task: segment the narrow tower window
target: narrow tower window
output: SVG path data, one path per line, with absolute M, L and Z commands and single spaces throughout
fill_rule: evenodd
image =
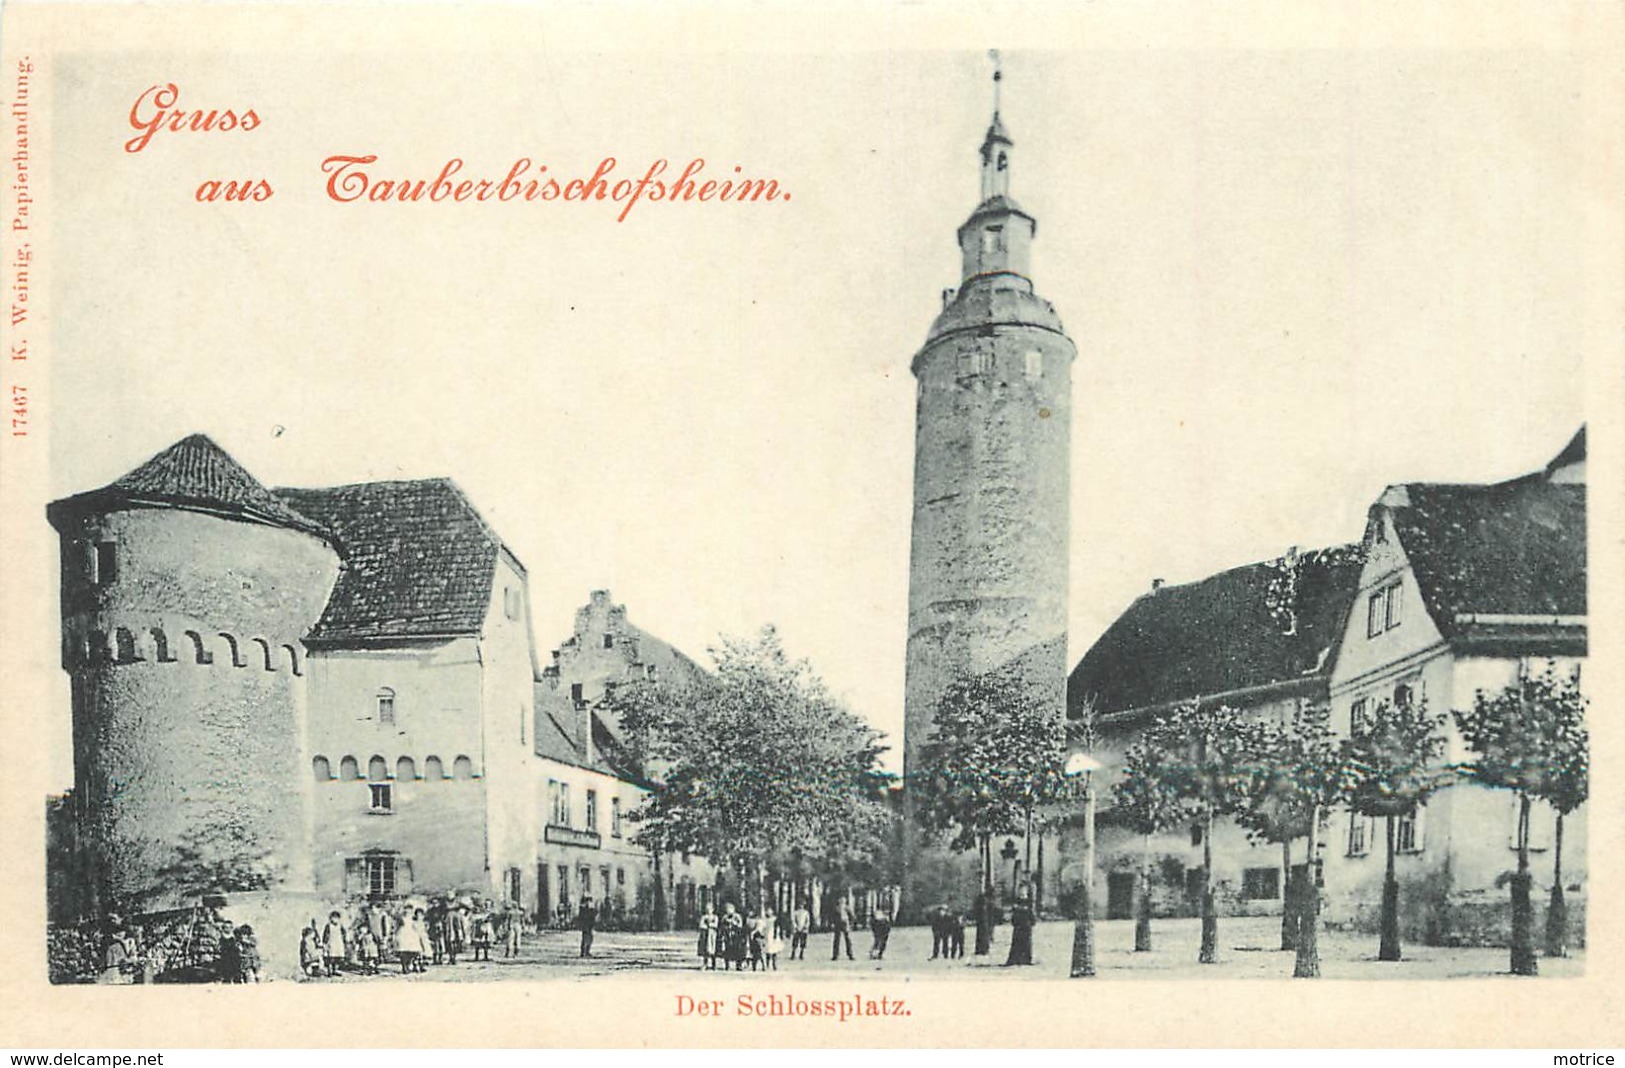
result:
M 1025 374 L 1030 379 L 1037 379 L 1043 376 L 1043 362 L 1042 353 L 1036 350 L 1030 350 L 1025 355 Z
M 116 545 L 111 542 L 99 542 L 95 548 L 95 580 L 97 585 L 102 586 L 112 585 L 117 576 L 117 564 Z

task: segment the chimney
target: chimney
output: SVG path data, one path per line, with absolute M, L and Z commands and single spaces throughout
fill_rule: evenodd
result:
M 1293 545 L 1288 548 L 1284 558 L 1288 566 L 1295 566 L 1299 560 L 1300 552 L 1299 546 Z
M 587 702 L 581 701 L 576 705 L 579 722 L 580 740 L 580 746 L 584 763 L 589 765 L 593 764 L 593 734 L 592 725 L 593 713 L 591 705 Z
M 1160 591 L 1165 586 L 1165 579 L 1159 577 L 1152 579 L 1151 593 L 1154 594 Z

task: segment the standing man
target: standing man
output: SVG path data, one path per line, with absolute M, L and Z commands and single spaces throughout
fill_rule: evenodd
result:
M 883 959 L 889 940 L 892 924 L 890 914 L 883 906 L 876 909 L 871 921 L 871 926 L 873 941 L 869 959 L 879 960 Z
M 465 902 L 460 902 L 448 912 L 446 923 L 446 951 L 448 963 L 456 966 L 458 955 L 466 950 L 471 933 L 469 918 L 470 906 Z
M 851 930 L 853 922 L 853 914 L 849 901 L 843 895 L 836 906 L 832 950 L 832 961 L 839 959 L 840 951 L 844 940 L 846 956 L 848 960 L 854 960 L 851 938 Z
M 580 956 L 586 958 L 591 956 L 597 912 L 597 908 L 590 894 L 583 894 L 578 911 L 578 923 L 581 931 Z
M 800 959 L 804 960 L 811 922 L 811 915 L 804 900 L 800 900 L 791 913 L 791 939 L 790 960 Z

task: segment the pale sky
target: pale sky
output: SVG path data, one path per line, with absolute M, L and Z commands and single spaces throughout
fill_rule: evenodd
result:
M 290 55 L 60 57 L 53 70 L 54 317 L 48 498 L 103 485 L 186 434 L 205 431 L 269 486 L 450 475 L 527 565 L 541 654 L 566 636 L 590 589 L 609 588 L 638 624 L 702 659 L 707 643 L 772 622 L 858 712 L 889 733 L 900 766 L 914 399 L 908 366 L 959 267 L 954 231 L 976 204 L 978 146 L 989 117 L 989 65 L 981 50 L 847 54 L 580 54 L 550 46 L 530 54 Z M 1543 465 L 1585 419 L 1581 339 L 1585 189 L 1575 178 L 1586 100 L 1567 56 L 1558 51 L 1008 51 L 1003 114 L 1015 141 L 1012 193 L 1039 221 L 1032 270 L 1079 348 L 1074 373 L 1071 661 L 1157 576 L 1178 583 L 1282 552 L 1356 539 L 1375 494 L 1392 481 L 1502 479 Z M 573 176 L 612 154 L 635 173 L 660 156 L 777 179 L 792 197 L 777 204 L 639 204 L 621 224 L 609 204 L 343 205 L 324 200 L 319 162 L 331 153 L 378 153 L 377 171 L 431 179 L 449 155 L 497 178 L 521 155 Z M 139 155 L 122 151 L 131 101 L 159 81 L 177 82 L 183 107 L 254 107 L 264 124 L 252 133 L 161 136 Z M 265 204 L 196 205 L 190 190 L 208 178 L 268 177 L 277 193 Z M 51 782 L 69 784 L 67 685 L 55 672 Z M 54 605 L 56 574 L 10 575 L 15 591 Z M 40 632 L 42 663 L 56 663 L 55 632 Z

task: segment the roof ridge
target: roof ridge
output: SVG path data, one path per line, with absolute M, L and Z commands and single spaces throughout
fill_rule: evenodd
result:
M 88 496 L 107 495 L 179 505 L 205 505 L 330 538 L 325 528 L 290 507 L 283 499 L 253 476 L 239 461 L 207 435 L 200 432 L 187 435 Z

